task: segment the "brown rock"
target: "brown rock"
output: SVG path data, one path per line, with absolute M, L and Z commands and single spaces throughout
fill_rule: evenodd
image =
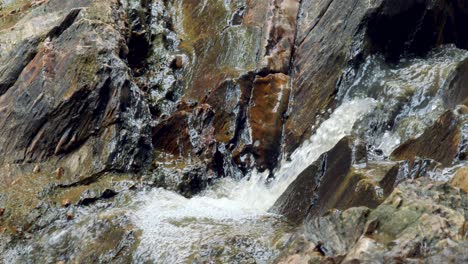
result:
M 299 224 L 306 219 L 321 216 L 331 209 L 337 209 L 342 210 L 356 206 L 366 206 L 371 208 L 375 208 L 385 199 L 386 195 L 382 188 L 378 185 L 378 181 L 391 171 L 392 166 L 385 166 L 380 176 L 374 179 L 367 174 L 376 172 L 376 168 L 369 168 L 369 173 L 362 169 L 356 169 L 353 165 L 354 161 L 364 159 L 361 157 L 355 157 L 356 153 L 365 153 L 366 146 L 359 142 L 352 137 L 345 137 L 339 142 L 329 151 L 325 153 L 316 161 L 302 172 L 296 179 L 277 200 L 270 211 L 284 215 L 293 223 Z
M 288 105 L 290 90 L 290 82 L 289 77 L 281 73 L 277 74 L 271 74 L 265 77 L 256 77 L 253 84 L 252 98 L 251 107 L 248 114 L 250 126 L 252 131 L 252 136 L 253 152 L 257 160 L 258 166 L 261 170 L 269 169 L 271 170 L 275 168 L 280 152 L 281 141 L 283 122 L 283 116 L 287 109 Z
M 417 138 L 408 140 L 392 152 L 391 157 L 398 160 L 408 160 L 412 162 L 418 157 L 432 159 L 441 163 L 445 166 L 450 166 L 455 159 L 459 148 L 460 132 L 460 123 L 455 115 L 452 111 L 448 111 L 440 117 L 432 126 L 426 129 L 422 135 Z
M 71 213 L 67 213 L 66 216 L 67 220 L 72 220 L 74 217 L 75 216 Z
M 5 209 L 4 208 L 0 208 L 0 217 L 2 217 L 5 211 Z
M 171 67 L 175 69 L 179 69 L 183 67 L 184 63 L 184 61 L 183 56 L 179 55 L 176 55 L 172 62 L 171 63 Z
M 61 204 L 63 207 L 67 207 L 71 205 L 71 201 L 68 199 L 63 199 L 61 203 Z
M 353 0 L 349 2 L 337 1 L 318 1 L 306 0 L 301 3 L 303 15 L 299 16 L 296 43 L 297 47 L 294 54 L 293 79 L 292 102 L 290 112 L 294 113 L 287 121 L 285 128 L 285 144 L 287 152 L 291 152 L 312 133 L 311 128 L 317 119 L 317 115 L 323 110 L 334 106 L 334 99 L 336 92 L 337 83 L 341 76 L 348 60 L 347 53 L 353 43 L 352 39 L 356 35 L 369 8 L 364 1 Z
M 54 172 L 57 179 L 61 179 L 61 178 L 64 174 L 64 168 L 60 167 L 56 169 L 55 172 Z
M 468 192 L 468 167 L 464 167 L 459 169 L 458 169 L 455 175 L 450 182 L 451 184 L 452 185 L 461 189 L 465 191 L 466 192 Z

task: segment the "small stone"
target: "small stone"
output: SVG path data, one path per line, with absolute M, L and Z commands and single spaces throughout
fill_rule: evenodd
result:
M 183 67 L 183 57 L 180 55 L 179 55 L 175 56 L 175 57 L 171 63 L 171 67 L 175 69 L 179 69 Z
M 55 172 L 56 178 L 59 179 L 63 176 L 64 173 L 64 169 L 61 167 L 60 167 L 56 169 Z
M 61 204 L 62 204 L 63 207 L 68 207 L 71 203 L 72 202 L 68 199 L 63 199 Z
M 75 217 L 74 216 L 72 213 L 68 213 L 66 214 L 67 220 L 71 220 Z
M 396 208 L 402 207 L 400 206 L 404 203 L 403 202 L 402 198 L 398 197 L 397 197 L 393 200 L 392 205 Z
M 2 217 L 5 211 L 5 209 L 4 208 L 0 208 L 0 217 Z
M 63 261 L 58 261 L 57 264 L 67 264 Z
M 36 165 L 33 170 L 33 172 L 37 174 L 38 173 L 42 170 L 41 169 L 39 165 Z

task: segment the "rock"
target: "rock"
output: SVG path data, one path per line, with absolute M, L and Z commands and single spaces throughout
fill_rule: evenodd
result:
M 451 184 L 452 185 L 465 191 L 466 192 L 468 192 L 468 167 L 464 167 L 457 170 L 454 177 L 452 178 L 450 182 Z
M 351 207 L 364 206 L 374 208 L 378 206 L 393 189 L 395 183 L 383 185 L 386 191 L 378 184 L 386 177 L 396 179 L 393 175 L 397 173 L 394 168 L 394 164 L 388 165 L 366 164 L 366 145 L 352 137 L 345 137 L 329 151 L 320 156 L 318 160 L 303 171 L 278 199 L 270 210 L 285 216 L 293 223 L 300 224 L 305 220 L 321 216 L 331 209 L 344 210 Z M 355 163 L 360 160 L 359 164 Z
M 280 74 L 271 74 L 265 77 L 256 77 L 253 83 L 252 98 L 251 105 L 248 115 L 250 127 L 252 131 L 253 153 L 258 164 L 259 169 L 262 171 L 266 169 L 273 170 L 276 166 L 281 149 L 281 142 L 283 123 L 283 117 L 287 109 L 288 105 L 290 90 L 290 81 L 287 75 Z
M 463 28 L 467 21 L 467 3 L 458 1 L 454 3 L 443 0 L 432 1 L 426 0 L 379 0 L 370 2 L 358 0 L 347 2 L 327 0 L 325 1 L 303 0 L 299 11 L 296 44 L 293 60 L 294 62 L 292 72 L 293 88 L 291 98 L 292 103 L 289 112 L 294 114 L 288 119 L 285 129 L 286 150 L 289 154 L 313 133 L 312 124 L 320 123 L 327 115 L 321 113 L 336 106 L 335 96 L 343 92 L 340 87 L 345 82 L 351 84 L 355 81 L 357 70 L 369 54 L 381 54 L 391 61 L 397 61 L 402 56 L 413 54 L 424 55 L 433 48 L 451 43 L 465 50 L 468 44 L 468 35 Z M 456 91 L 452 98 L 457 102 Z M 444 21 L 447 23 L 439 23 L 434 21 Z M 461 77 L 461 84 L 465 78 Z
M 89 189 L 85 191 L 80 195 L 80 198 L 77 204 L 83 206 L 87 206 L 99 200 L 105 199 L 109 199 L 117 195 L 117 191 L 110 189 Z
M 57 179 L 60 179 L 64 174 L 64 169 L 61 167 L 57 168 L 55 171 L 55 175 Z
M 39 165 L 36 165 L 33 170 L 34 173 L 40 173 L 41 169 Z
M 456 189 L 445 183 L 432 182 L 427 179 L 421 179 L 421 184 L 417 185 L 409 181 L 402 182 L 384 202 L 373 210 L 365 207 L 356 207 L 341 211 L 332 211 L 320 217 L 307 220 L 299 232 L 303 232 L 305 239 L 303 248 L 313 248 L 319 246 L 323 254 L 317 262 L 321 263 L 327 260 L 333 260 L 344 263 L 375 263 L 400 261 L 407 262 L 416 259 L 425 263 L 437 263 L 444 258 L 455 263 L 463 262 L 467 259 L 463 252 L 467 242 L 463 238 L 466 212 L 466 206 L 468 199 L 466 192 Z M 297 249 L 298 255 L 302 255 L 304 250 L 295 246 L 296 242 L 292 241 L 288 250 Z
M 63 199 L 61 203 L 61 204 L 63 207 L 67 207 L 71 205 L 71 201 L 68 199 Z
M 415 139 L 411 139 L 401 145 L 391 153 L 391 158 L 399 160 L 407 160 L 414 161 L 418 157 L 433 159 L 441 163 L 445 166 L 450 166 L 455 160 L 459 149 L 461 134 L 461 125 L 457 116 L 451 111 L 447 111 L 430 127 L 426 129 L 422 135 Z
M 426 0 L 421 1 L 417 0 L 411 0 L 407 1 L 401 0 L 395 1 L 389 0 L 385 0 L 369 18 L 367 32 L 372 48 L 384 53 L 387 58 L 397 60 L 401 56 L 409 53 L 421 55 L 427 53 L 430 49 L 448 43 L 456 44 L 460 48 L 466 49 L 468 46 L 468 34 L 463 29 L 463 25 L 468 22 L 467 18 L 468 8 L 466 2 L 451 2 L 443 0 L 430 1 Z M 443 21 L 446 23 L 438 23 L 434 21 Z
M 175 56 L 175 57 L 171 63 L 171 67 L 175 69 L 181 69 L 183 67 L 184 63 L 183 56 L 179 55 Z
M 443 99 L 445 104 L 447 108 L 451 109 L 455 109 L 459 104 L 461 109 L 468 107 L 468 92 L 466 88 L 468 85 L 468 59 L 465 59 L 463 63 L 458 66 L 450 82 L 447 86 L 447 91 L 443 95 Z M 464 111 L 466 115 L 466 108 Z
M 60 4 L 56 0 L 52 0 L 35 9 L 30 15 L 36 20 L 45 12 L 58 12 L 49 19 L 25 45 L 23 51 L 2 47 L 2 61 L 14 58 L 15 68 L 1 70 L 2 96 L 0 100 L 0 149 L 4 154 L 0 160 L 0 165 L 25 162 L 52 162 L 60 160 L 68 164 L 60 164 L 70 175 L 85 174 L 89 175 L 106 170 L 119 170 L 124 171 L 138 169 L 144 160 L 150 156 L 147 150 L 151 148 L 149 125 L 138 126 L 138 122 L 149 117 L 149 112 L 138 88 L 133 82 L 129 66 L 119 57 L 120 51 L 126 47 L 125 32 L 126 28 L 120 22 L 124 16 L 124 10 L 111 2 L 101 1 L 74 1 L 74 3 Z M 26 21 L 20 21 L 24 27 L 32 27 Z M 69 167 L 80 168 L 80 172 L 74 171 Z M 67 175 L 62 181 L 71 180 Z M 144 148 L 134 148 L 137 144 Z M 87 7 L 86 12 L 80 7 Z M 60 12 L 63 16 L 55 17 Z
M 381 1 L 375 1 L 372 6 L 367 5 L 365 1 L 355 0 L 350 2 L 334 1 L 324 1 L 304 0 L 299 11 L 296 44 L 293 60 L 294 64 L 292 70 L 292 93 L 291 98 L 292 102 L 289 112 L 294 114 L 286 121 L 285 132 L 286 152 L 291 153 L 304 140 L 310 136 L 312 125 L 319 121 L 318 116 L 321 112 L 335 105 L 334 98 L 336 91 L 337 83 L 341 76 L 348 60 L 348 54 L 352 48 L 354 38 L 359 38 L 359 31 L 361 26 L 365 21 L 365 16 L 371 7 L 378 6 Z
M 67 220 L 73 220 L 74 216 L 72 213 L 67 213 L 66 216 Z
M 4 208 L 0 208 L 0 217 L 2 217 L 4 215 L 5 211 L 5 209 Z

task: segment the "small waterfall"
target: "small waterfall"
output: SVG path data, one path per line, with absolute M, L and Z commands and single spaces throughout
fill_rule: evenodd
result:
M 276 253 L 274 245 L 277 232 L 281 232 L 281 228 L 271 228 L 282 224 L 280 217 L 267 213 L 268 210 L 298 174 L 322 154 L 330 149 L 343 137 L 351 133 L 357 120 L 373 109 L 376 100 L 366 98 L 353 100 L 345 102 L 332 113 L 329 119 L 322 124 L 314 135 L 292 154 L 291 161 L 283 161 L 279 169 L 275 172 L 276 178 L 272 181 L 267 181 L 268 172 L 263 173 L 253 172 L 248 179 L 237 181 L 230 179 L 224 179 L 202 194 L 191 199 L 187 199 L 173 192 L 161 189 L 154 190 L 140 195 L 134 215 L 135 226 L 139 227 L 142 231 L 141 243 L 136 255 L 136 261 L 147 259 L 152 259 L 166 263 L 178 263 L 193 258 L 193 254 L 201 254 L 213 244 L 220 243 L 225 247 L 230 248 L 225 242 L 238 236 L 243 236 L 254 241 L 255 246 L 247 249 L 254 256 L 257 263 L 267 263 Z

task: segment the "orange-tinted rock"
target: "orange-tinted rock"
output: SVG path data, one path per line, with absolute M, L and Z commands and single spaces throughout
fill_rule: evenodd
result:
M 75 216 L 71 213 L 67 213 L 66 216 L 67 220 L 72 220 L 74 217 Z
M 160 150 L 177 156 L 187 156 L 191 149 L 189 132 L 188 129 L 188 112 L 182 111 L 173 115 L 156 126 L 153 132 L 153 143 L 156 150 Z
M 61 205 L 64 207 L 67 207 L 71 205 L 71 201 L 68 199 L 64 199 L 61 201 Z
M 414 161 L 418 157 L 432 159 L 441 163 L 445 166 L 450 166 L 456 158 L 459 146 L 460 134 L 460 124 L 456 115 L 452 111 L 448 111 L 440 117 L 432 126 L 427 128 L 422 135 L 415 139 L 411 139 L 404 143 L 394 150 L 391 156 L 393 159 Z
M 64 168 L 60 167 L 55 170 L 55 175 L 57 179 L 59 179 L 63 176 L 65 171 Z
M 258 167 L 262 170 L 269 169 L 273 169 L 276 165 L 281 149 L 281 140 L 284 115 L 287 109 L 290 91 L 290 81 L 289 77 L 281 73 L 277 74 L 271 74 L 265 77 L 256 77 L 253 84 L 251 104 L 248 115 L 248 119 L 252 133 L 253 152 L 258 164 Z
M 171 154 L 175 156 L 186 157 L 192 154 L 199 154 L 209 146 L 211 146 L 215 141 L 213 134 L 213 129 L 211 124 L 213 116 L 213 112 L 210 106 L 206 104 L 203 104 L 194 108 L 190 111 L 180 111 L 158 124 L 153 130 L 153 143 L 156 150 Z
M 459 169 L 458 169 L 455 175 L 450 182 L 451 184 L 452 185 L 459 188 L 465 190 L 463 191 L 468 192 L 468 167 L 464 167 Z

